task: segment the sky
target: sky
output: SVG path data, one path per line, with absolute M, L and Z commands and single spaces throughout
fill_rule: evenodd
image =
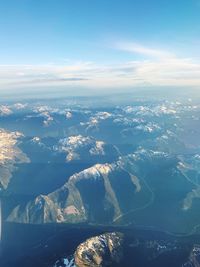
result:
M 92 90 L 115 89 L 142 87 L 166 86 L 171 87 L 177 86 L 200 87 L 200 0 L 5 0 L 0 0 L 0 91 L 13 90 L 17 91 L 23 88 L 28 91 L 37 88 L 92 88 Z

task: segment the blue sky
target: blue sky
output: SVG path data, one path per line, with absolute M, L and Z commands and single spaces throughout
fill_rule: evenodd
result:
M 78 86 L 117 87 L 148 86 L 175 86 L 196 86 L 200 85 L 200 0 L 62 0 L 1 0 L 0 5 L 0 88 L 9 88 L 47 86 L 70 86 L 74 84 Z

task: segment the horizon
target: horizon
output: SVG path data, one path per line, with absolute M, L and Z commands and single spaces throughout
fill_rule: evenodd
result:
M 69 91 L 75 88 L 79 95 L 86 94 L 101 94 L 105 92 L 120 92 L 137 88 L 177 88 L 181 87 L 199 90 L 200 82 L 200 57 L 199 48 L 200 18 L 199 14 L 200 4 L 199 0 L 167 1 L 160 3 L 155 0 L 116 1 L 110 0 L 108 4 L 106 0 L 100 1 L 82 0 L 70 1 L 40 1 L 26 0 L 18 1 L 10 0 L 0 2 L 0 27 L 3 37 L 0 43 L 0 55 L 1 59 L 0 68 L 0 94 L 15 94 L 20 93 L 33 94 L 39 90 L 44 94 L 60 91 Z

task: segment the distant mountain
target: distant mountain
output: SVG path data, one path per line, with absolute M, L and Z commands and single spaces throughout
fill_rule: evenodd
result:
M 143 101 L 139 100 L 128 105 L 108 107 L 96 107 L 85 105 L 80 105 L 74 102 L 70 106 L 68 101 L 56 103 L 46 103 L 38 101 L 31 103 L 17 103 L 1 106 L 0 125 L 2 127 L 0 144 L 2 148 L 0 152 L 0 160 L 4 159 L 0 167 L 0 179 L 3 196 L 3 218 L 10 222 L 33 223 L 82 223 L 100 225 L 114 225 L 152 227 L 166 231 L 184 233 L 191 233 L 199 230 L 200 219 L 197 215 L 200 203 L 200 149 L 198 120 L 200 107 L 189 100 L 184 103 L 177 101 Z
M 123 232 L 128 229 L 138 229 L 168 233 L 182 236 L 200 232 L 200 218 L 199 214 L 200 200 L 200 126 L 199 122 L 200 106 L 196 100 L 188 99 L 177 101 L 159 99 L 159 101 L 139 99 L 126 102 L 117 106 L 112 105 L 94 106 L 93 101 L 68 99 L 47 101 L 40 100 L 24 103 L 3 103 L 0 107 L 0 193 L 2 205 L 2 218 L 4 225 L 19 225 L 23 227 L 55 227 L 78 228 L 82 225 L 91 229 L 118 229 Z M 147 257 L 143 266 L 155 266 L 147 264 L 155 259 L 159 266 L 166 266 L 160 263 L 160 254 L 163 262 L 167 262 L 165 256 L 168 251 L 172 256 L 174 249 L 178 254 L 180 246 L 173 242 L 154 239 L 150 237 L 148 242 L 136 241 L 132 239 L 131 244 L 126 247 L 127 259 L 133 254 L 133 266 L 142 266 L 143 258 L 137 255 L 140 250 L 146 253 Z M 73 264 L 73 259 L 62 253 L 53 257 L 51 264 L 58 260 L 56 267 L 68 264 Z M 198 257 L 192 253 L 187 266 L 192 266 Z M 65 251 L 71 255 L 75 251 L 75 247 L 85 240 L 79 239 L 71 250 Z M 186 255 L 182 263 L 187 261 L 188 253 L 192 248 L 185 247 Z M 130 266 L 129 260 L 124 266 Z M 90 236 L 98 235 L 98 232 Z M 194 252 L 198 251 L 194 246 Z

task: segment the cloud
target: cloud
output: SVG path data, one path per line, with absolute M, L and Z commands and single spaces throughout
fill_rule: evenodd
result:
M 88 62 L 82 63 L 73 64 L 69 66 L 61 65 L 48 64 L 42 65 L 0 65 L 0 87 L 7 87 L 32 86 L 38 86 L 36 85 L 47 86 L 52 84 L 54 85 L 56 84 L 61 85 L 66 83 L 83 82 L 88 80 L 86 72 L 88 68 Z
M 164 51 L 159 49 L 155 49 L 143 46 L 143 45 L 133 42 L 121 42 L 114 44 L 114 48 L 116 48 L 116 49 L 132 53 L 140 54 L 145 56 L 152 57 L 161 58 L 171 57 L 175 56 L 171 53 L 167 51 Z
M 192 58 L 179 57 L 170 52 L 155 48 L 151 48 L 131 42 L 123 42 L 114 44 L 114 49 L 130 53 L 130 60 L 113 64 L 100 64 L 93 62 L 75 62 L 67 65 L 63 64 L 29 65 L 0 65 L 0 91 L 6 88 L 35 88 L 39 86 L 47 87 L 52 86 L 74 86 L 74 84 L 78 87 L 87 87 L 98 90 L 101 88 L 119 88 L 142 86 L 200 86 L 200 62 Z M 136 53 L 143 56 L 136 60 L 131 60 L 131 55 Z
M 30 80 L 32 79 L 26 80 L 16 81 L 12 83 L 11 82 L 11 86 L 13 83 L 13 85 L 19 83 L 19 85 L 28 84 L 33 84 L 31 85 L 37 84 L 35 85 L 40 84 L 40 85 L 44 84 L 57 83 L 74 82 L 81 81 L 86 81 L 89 79 L 78 77 L 61 78 L 44 77 L 46 78 L 37 78 Z

